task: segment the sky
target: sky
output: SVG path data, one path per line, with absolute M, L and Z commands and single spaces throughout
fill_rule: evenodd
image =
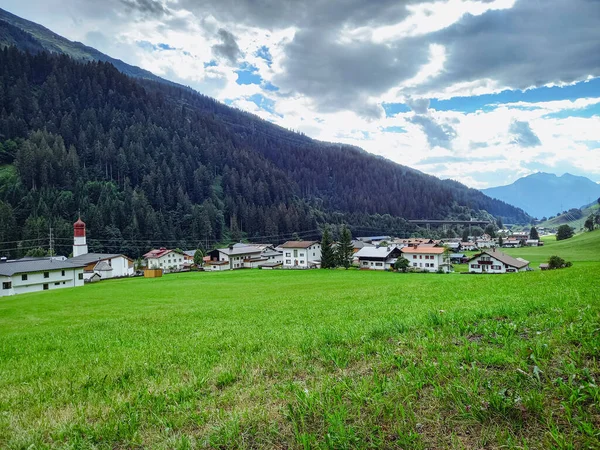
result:
M 65 37 L 85 43 L 109 55 L 195 89 L 218 100 L 315 139 L 355 145 L 396 162 L 442 178 L 452 178 L 477 189 L 508 184 L 521 177 L 539 171 L 561 174 L 567 172 L 600 182 L 600 25 L 600 0 L 256 0 L 0 0 L 1 8 L 43 25 Z

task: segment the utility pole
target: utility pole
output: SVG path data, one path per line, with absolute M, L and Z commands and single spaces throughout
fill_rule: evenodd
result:
M 49 235 L 49 253 L 50 257 L 53 257 L 54 255 L 54 242 L 52 230 L 52 226 L 50 226 Z

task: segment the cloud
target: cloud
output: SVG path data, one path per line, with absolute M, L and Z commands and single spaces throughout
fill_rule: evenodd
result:
M 163 5 L 160 1 L 156 0 L 119 0 L 129 9 L 134 10 L 139 12 L 144 15 L 158 17 L 164 16 L 169 14 L 167 9 Z
M 437 146 L 445 148 L 450 148 L 452 140 L 456 137 L 456 130 L 451 126 L 447 124 L 439 124 L 431 117 L 424 115 L 416 115 L 409 119 L 409 122 L 420 126 L 423 132 L 424 132 L 431 147 L 435 147 Z
M 217 34 L 219 39 L 220 39 L 221 43 L 213 45 L 212 48 L 213 52 L 216 56 L 224 58 L 234 65 L 238 62 L 238 59 L 242 57 L 242 53 L 234 35 L 230 32 L 222 28 L 219 29 Z
M 408 95 L 405 101 L 406 105 L 410 107 L 415 113 L 419 114 L 423 114 L 427 113 L 430 104 L 430 100 L 425 98 L 413 98 Z
M 522 121 L 513 121 L 510 126 L 509 131 L 513 136 L 513 143 L 514 143 L 522 147 L 533 147 L 541 145 L 541 142 L 539 138 L 533 131 L 530 126 L 528 122 Z

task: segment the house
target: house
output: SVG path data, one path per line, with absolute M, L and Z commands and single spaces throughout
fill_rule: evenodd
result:
M 512 238 L 507 238 L 503 243 L 503 247 L 506 248 L 516 248 L 521 246 L 521 241 L 520 239 Z
M 449 249 L 456 252 L 461 250 L 461 246 L 460 242 L 447 242 L 443 245 Z
M 540 269 L 544 271 L 545 270 L 549 270 L 549 264 L 547 263 L 541 263 L 539 266 Z
M 89 253 L 86 238 L 86 225 L 80 218 L 73 224 L 74 230 L 73 257 L 67 260 L 74 264 L 80 264 L 84 266 L 84 280 L 89 282 L 94 275 L 100 276 L 102 280 L 113 278 L 125 277 L 134 275 L 134 261 L 130 258 L 122 254 Z
M 495 246 L 497 244 L 491 238 L 489 239 L 485 239 L 481 238 L 476 240 L 476 247 L 479 249 L 487 248 L 491 248 Z
M 461 250 L 466 251 L 473 251 L 478 250 L 477 246 L 475 243 L 471 242 L 461 242 L 460 245 Z
M 404 257 L 409 261 L 410 265 L 413 269 L 418 269 L 422 271 L 435 272 L 441 270 L 448 273 L 451 269 L 450 261 L 445 259 L 444 254 L 446 250 L 442 247 L 423 247 L 419 245 L 405 247 L 401 250 Z
M 283 268 L 301 268 L 305 269 L 310 268 L 315 268 L 320 266 L 321 258 L 321 244 L 317 241 L 287 241 L 279 247 L 283 252 Z
M 525 244 L 526 246 L 535 247 L 539 246 L 539 242 L 541 242 L 537 239 L 527 239 Z
M 178 251 L 167 249 L 163 247 L 158 249 L 154 249 L 143 255 L 147 269 L 163 269 L 163 271 L 176 271 L 181 270 L 188 265 L 185 260 L 184 254 Z
M 52 258 L 28 258 L 20 260 L 7 261 L 4 257 L 0 262 L 0 297 L 46 290 L 51 290 L 70 287 L 79 287 L 84 285 L 83 263 L 74 263 L 69 260 L 63 261 Z
M 261 262 L 268 262 L 261 257 L 262 251 L 258 246 L 243 244 L 235 244 L 225 248 L 216 249 L 208 253 L 210 259 L 205 269 L 213 271 L 229 270 L 247 268 L 257 268 Z
M 194 265 L 194 257 L 197 250 L 185 250 L 187 251 L 183 251 L 184 259 L 185 263 L 190 266 Z
M 401 257 L 401 249 L 394 246 L 383 246 L 379 247 L 365 247 L 358 251 L 355 256 L 358 260 L 360 270 L 361 269 L 376 270 L 388 270 L 392 269 L 398 257 Z
M 514 258 L 498 250 L 486 250 L 474 256 L 468 261 L 469 265 L 469 272 L 474 273 L 504 273 L 517 272 L 529 270 L 529 262 L 519 258 Z
M 283 263 L 279 261 L 275 261 L 273 262 L 268 262 L 263 264 L 259 266 L 260 269 L 265 270 L 269 270 L 281 268 L 283 265 Z
M 450 262 L 454 264 L 459 264 L 467 262 L 468 260 L 467 256 L 463 253 L 453 253 L 451 254 L 450 255 Z
M 355 254 L 360 250 L 363 248 L 368 247 L 376 247 L 373 244 L 359 240 L 352 240 L 353 249 L 353 253 Z

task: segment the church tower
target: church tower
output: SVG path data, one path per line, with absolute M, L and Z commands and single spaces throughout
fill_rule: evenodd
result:
M 85 223 L 79 218 L 74 224 L 74 236 L 73 253 L 73 257 L 75 257 L 89 253 L 86 241 Z

